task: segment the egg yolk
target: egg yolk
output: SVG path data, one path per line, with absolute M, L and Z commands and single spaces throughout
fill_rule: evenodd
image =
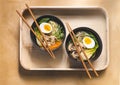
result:
M 88 37 L 86 37 L 84 41 L 85 41 L 86 44 L 90 44 L 92 42 L 90 38 Z
M 51 27 L 50 26 L 46 24 L 45 26 L 44 24 L 44 28 L 46 31 L 50 31 L 51 29 Z

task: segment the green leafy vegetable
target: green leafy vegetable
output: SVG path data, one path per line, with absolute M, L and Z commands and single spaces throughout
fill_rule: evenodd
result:
M 41 35 L 37 27 L 35 27 L 34 30 L 37 36 L 40 37 Z
M 98 42 L 93 34 L 90 33 L 89 35 L 86 35 L 92 38 L 95 42 L 95 47 L 91 49 L 85 49 L 85 52 L 87 56 L 92 56 L 96 51 L 98 47 L 99 47 Z
M 62 40 L 62 39 L 64 36 L 64 34 L 61 26 L 59 24 L 57 27 L 57 31 L 53 32 L 53 34 L 56 38 L 57 37 L 58 40 Z
M 93 55 L 96 51 L 99 46 L 98 45 L 97 43 L 94 48 L 90 49 L 86 49 L 84 50 L 86 54 L 88 57 L 92 57 Z
M 39 23 L 40 24 L 44 22 L 47 22 L 51 19 L 49 18 L 44 18 L 40 20 Z

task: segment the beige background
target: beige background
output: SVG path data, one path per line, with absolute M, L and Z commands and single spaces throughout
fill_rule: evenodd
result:
M 120 0 L 67 0 L 69 1 L 65 0 L 0 0 L 0 85 L 119 85 L 120 75 L 119 73 L 120 69 L 120 65 L 119 67 L 120 61 L 119 63 L 120 57 L 120 47 L 120 37 Z M 19 71 L 19 65 L 18 61 L 19 53 L 19 18 L 15 11 L 17 9 L 20 11 L 25 8 L 25 3 L 28 3 L 29 5 L 42 6 L 63 6 L 61 5 L 68 6 L 100 6 L 105 8 L 108 12 L 110 20 L 109 19 L 110 25 L 110 62 L 109 66 L 106 71 L 100 72 L 100 76 L 98 78 L 94 77 L 91 81 L 85 74 L 86 73 L 74 72 L 43 72 L 24 72 L 21 68 Z

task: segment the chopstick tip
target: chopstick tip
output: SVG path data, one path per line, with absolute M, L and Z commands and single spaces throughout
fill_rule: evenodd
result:
M 18 10 L 15 11 L 18 12 Z
M 24 4 L 27 5 L 27 3 Z
M 17 9 L 16 11 L 19 16 L 20 14 L 18 10 Z
M 25 3 L 25 5 L 28 9 L 29 8 L 28 4 Z
M 55 59 L 56 59 L 55 55 L 53 53 L 52 58 Z

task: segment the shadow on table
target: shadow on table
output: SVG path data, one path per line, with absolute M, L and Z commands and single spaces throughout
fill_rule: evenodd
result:
M 59 78 L 57 77 L 61 78 L 62 76 L 63 78 L 67 77 L 65 78 L 69 77 L 74 78 L 75 77 L 79 78 L 78 77 L 81 79 L 89 79 L 89 78 L 85 71 L 61 71 L 57 70 L 59 71 L 51 71 L 53 70 L 45 71 L 47 70 L 37 71 L 39 70 L 35 71 L 37 70 L 33 71 L 25 70 L 19 63 L 19 73 L 21 77 L 32 77 L 30 78 L 35 77 L 39 78 L 37 77 L 42 78 L 40 77 L 48 78 L 46 77 L 53 78 Z M 100 77 L 96 77 L 94 73 L 95 72 L 90 71 L 92 78 L 98 78 L 103 76 L 105 72 L 105 69 L 104 71 L 100 71 L 98 72 L 99 76 Z

